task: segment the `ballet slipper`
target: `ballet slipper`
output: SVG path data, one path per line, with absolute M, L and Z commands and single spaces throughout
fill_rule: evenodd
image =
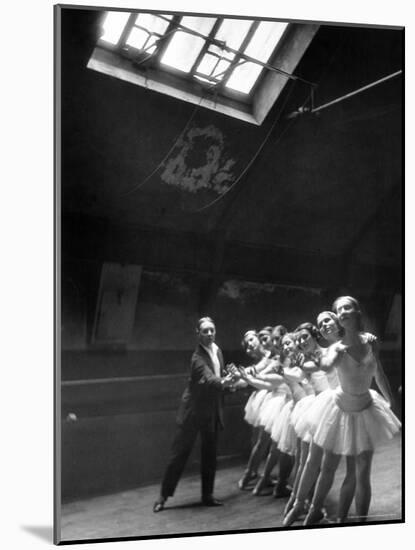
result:
M 300 518 L 303 513 L 304 515 L 304 502 L 300 501 L 296 499 L 291 509 L 286 516 L 283 521 L 283 526 L 287 526 L 286 527 L 291 525 Z
M 246 470 L 243 475 L 241 479 L 238 482 L 238 487 L 240 490 L 244 490 L 250 482 L 256 479 L 258 474 L 254 473 L 253 473 L 248 470 Z
M 318 523 L 325 518 L 325 517 L 324 513 L 322 509 L 316 509 L 312 503 L 309 508 L 309 510 L 305 519 L 303 523 L 303 527 L 304 526 L 312 525 Z
M 252 492 L 252 494 L 256 496 L 260 496 L 261 495 L 263 490 L 268 487 L 268 488 L 272 486 L 271 482 L 263 476 L 262 475 L 259 479 Z M 267 494 L 271 494 L 270 492 Z
M 293 506 L 296 499 L 294 494 L 292 493 L 285 507 L 284 512 L 284 517 L 289 513 Z

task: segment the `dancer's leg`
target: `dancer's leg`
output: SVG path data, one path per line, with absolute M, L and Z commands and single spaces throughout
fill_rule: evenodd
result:
M 284 521 L 284 525 L 289 526 L 300 516 L 303 511 L 305 501 L 318 476 L 323 454 L 323 449 L 314 443 L 311 443 L 304 468 L 300 478 L 297 490 L 290 500 L 287 504 L 285 512 L 287 516 Z
M 238 485 L 240 489 L 244 489 L 249 481 L 255 476 L 258 470 L 260 463 L 262 459 L 265 455 L 270 441 L 270 436 L 261 425 L 258 429 L 258 433 L 256 441 L 251 451 L 249 459 L 247 465 L 246 469 L 241 479 L 239 480 Z
M 356 486 L 356 461 L 354 456 L 346 456 L 346 475 L 340 490 L 339 503 L 337 513 L 337 523 L 343 523 L 347 520 L 347 516 L 354 497 Z
M 260 495 L 262 490 L 270 483 L 270 477 L 272 472 L 278 461 L 280 454 L 277 444 L 273 441 L 271 441 L 271 445 L 265 464 L 262 476 L 261 477 L 253 490 L 253 495 Z
M 356 512 L 359 517 L 360 521 L 364 521 L 367 519 L 371 498 L 371 485 L 370 481 L 372 460 L 373 456 L 373 451 L 366 451 L 359 454 L 356 458 L 356 493 L 355 498 L 356 508 Z
M 323 458 L 322 467 L 318 478 L 314 495 L 310 509 L 304 521 L 304 525 L 311 525 L 319 521 L 323 517 L 322 508 L 327 495 L 333 483 L 335 474 L 341 457 L 341 455 L 336 454 L 326 451 Z
M 288 486 L 288 480 L 292 471 L 294 462 L 294 457 L 286 453 L 281 452 L 279 459 L 279 472 L 278 481 L 274 488 L 273 495 L 276 498 L 284 498 L 290 496 L 292 490 Z

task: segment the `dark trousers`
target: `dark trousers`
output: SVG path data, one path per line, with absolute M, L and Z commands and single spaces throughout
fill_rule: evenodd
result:
M 193 417 L 189 417 L 183 424 L 179 425 L 173 441 L 170 458 L 162 482 L 161 491 L 161 495 L 166 498 L 173 495 L 177 485 L 193 447 L 198 434 L 200 432 L 201 442 L 201 486 L 202 498 L 213 494 L 213 490 L 216 470 L 217 440 L 217 427 L 213 427 L 199 422 Z

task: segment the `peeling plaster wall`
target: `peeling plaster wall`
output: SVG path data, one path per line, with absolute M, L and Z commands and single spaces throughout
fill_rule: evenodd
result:
M 299 288 L 287 288 L 267 283 L 257 283 L 246 281 L 229 280 L 222 284 L 210 310 L 203 313 L 212 316 L 217 321 L 218 339 L 224 349 L 235 350 L 239 348 L 240 338 L 243 332 L 251 327 L 260 328 L 265 325 L 285 324 L 289 328 L 293 328 L 302 321 L 314 321 L 320 309 L 329 307 L 318 290 Z M 198 305 L 200 289 L 204 281 L 202 277 L 177 275 L 144 270 L 141 279 L 135 309 L 135 317 L 132 333 L 127 345 L 128 350 L 191 350 L 195 344 L 194 326 L 199 316 Z M 62 341 L 63 349 L 87 349 L 85 324 L 87 303 L 78 292 L 75 300 L 71 302 L 71 294 L 63 304 L 62 318 L 64 327 L 71 326 L 74 336 L 70 338 L 64 337 Z M 90 320 L 96 307 L 90 304 Z M 77 285 L 81 288 L 86 284 L 78 281 Z M 73 281 L 71 287 L 68 283 L 68 288 L 75 288 Z
M 161 178 L 164 183 L 178 187 L 185 191 L 195 193 L 202 189 L 211 190 L 220 195 L 227 191 L 233 182 L 235 177 L 231 170 L 236 161 L 228 156 L 225 146 L 225 137 L 219 128 L 210 125 L 204 128 L 194 127 L 187 131 L 184 136 L 179 139 L 174 147 L 170 157 L 166 162 L 164 170 L 161 174 Z

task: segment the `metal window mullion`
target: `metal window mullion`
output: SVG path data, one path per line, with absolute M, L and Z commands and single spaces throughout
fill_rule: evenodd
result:
M 205 41 L 201 51 L 194 62 L 190 71 L 189 70 L 189 75 L 192 76 L 196 73 L 196 68 L 207 51 L 210 45 L 210 39 L 214 38 L 224 18 L 217 18 L 217 19 Z
M 250 41 L 253 35 L 259 26 L 260 21 L 254 21 L 246 34 L 245 38 L 242 43 L 238 51 L 238 53 L 232 61 L 231 67 L 229 67 L 229 71 L 224 76 L 220 83 L 221 88 L 225 87 L 226 83 L 229 79 L 234 69 L 245 61 L 243 57 L 243 53 Z
M 281 74 L 290 79 L 294 80 L 298 80 L 311 86 L 315 86 L 315 83 L 309 81 L 293 74 L 291 74 L 268 63 L 265 63 L 246 54 L 242 52 L 241 55 L 247 62 L 255 63 L 263 67 Z M 178 28 L 200 37 L 206 39 L 207 37 L 198 32 L 179 24 Z M 227 47 L 228 51 L 235 54 L 239 54 L 240 51 Z
M 164 36 L 171 34 L 174 36 L 173 31 L 178 29 L 177 25 L 182 17 L 175 15 L 169 22 L 169 24 L 164 33 L 160 41 L 160 45 L 157 49 L 157 61 L 159 62 L 161 58 L 164 54 L 170 42 L 171 38 L 168 40 L 164 40 Z M 165 18 L 158 16 L 165 20 Z
M 125 46 L 126 42 L 126 40 L 134 25 L 136 18 L 137 20 L 138 14 L 136 13 L 132 13 L 129 17 L 124 28 L 118 41 L 116 47 L 117 50 L 121 51 L 124 46 Z

